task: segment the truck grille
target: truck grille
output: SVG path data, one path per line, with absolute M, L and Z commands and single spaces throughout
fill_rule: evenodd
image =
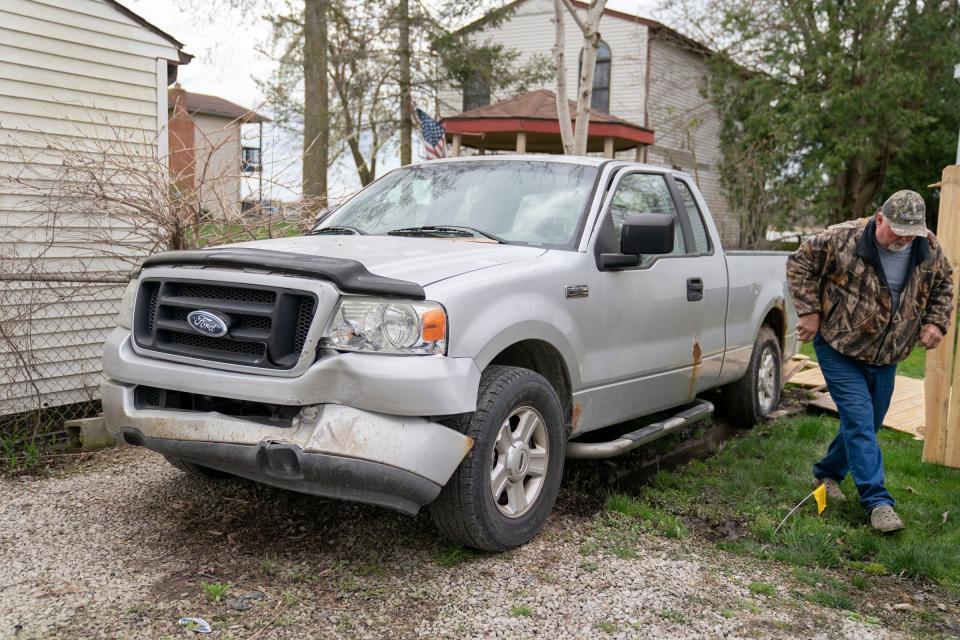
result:
M 277 287 L 215 284 L 185 280 L 155 278 L 142 281 L 134 317 L 134 340 L 140 348 L 179 356 L 272 369 L 289 369 L 295 366 L 301 355 L 316 311 L 317 301 L 313 293 Z M 201 334 L 187 322 L 191 311 L 211 312 L 226 322 L 227 334 L 220 336 Z

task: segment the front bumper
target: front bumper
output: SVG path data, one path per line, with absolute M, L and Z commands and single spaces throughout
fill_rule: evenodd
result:
M 218 369 L 214 362 L 201 366 L 148 357 L 136 353 L 131 344 L 130 330 L 118 327 L 108 337 L 104 346 L 103 369 L 107 377 L 118 382 L 146 385 L 165 389 L 259 402 L 296 406 L 332 403 L 356 407 L 367 411 L 406 416 L 438 416 L 472 412 L 475 408 L 481 373 L 472 358 L 455 358 L 443 356 L 402 356 L 360 353 L 340 353 L 323 356 L 298 377 L 271 376 L 268 369 L 262 375 Z
M 104 414 L 108 428 L 133 444 L 142 445 L 152 450 L 249 479 L 300 492 L 379 505 L 412 514 L 434 499 L 473 444 L 473 440 L 457 431 L 425 419 L 386 415 L 334 404 L 305 406 L 289 426 L 276 426 L 210 412 L 136 408 L 133 385 L 107 379 L 101 385 Z

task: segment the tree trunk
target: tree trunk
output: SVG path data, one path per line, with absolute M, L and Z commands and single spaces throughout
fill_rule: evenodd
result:
M 574 129 L 572 155 L 586 155 L 589 131 L 589 119 L 597 48 L 601 38 L 598 29 L 599 23 L 607 0 L 593 0 L 585 20 L 581 18 L 571 0 L 555 0 L 555 11 L 557 22 L 557 40 L 558 46 L 554 56 L 558 59 L 558 118 L 562 109 L 567 112 L 566 101 L 565 80 L 561 74 L 563 70 L 559 68 L 559 61 L 562 61 L 563 17 L 560 5 L 564 5 L 583 35 L 583 45 L 578 84 L 578 93 L 576 123 Z M 561 118 L 561 135 L 564 130 L 563 118 Z M 563 97 L 560 96 L 561 82 L 563 82 Z
M 412 112 L 411 77 L 410 19 L 408 0 L 399 0 L 398 8 L 399 30 L 399 71 L 400 105 L 400 165 L 409 165 L 412 161 Z
M 592 88 L 597 50 L 600 38 L 599 33 L 594 31 L 593 33 L 585 33 L 579 80 L 577 110 L 573 155 L 587 155 L 587 148 L 589 129 L 589 119 L 592 96 Z
M 565 54 L 565 36 L 563 6 L 563 0 L 554 0 L 555 16 L 555 40 L 554 51 L 556 83 L 556 97 L 558 118 L 564 154 L 572 154 L 574 147 L 574 133 L 572 125 L 567 94 Z
M 304 199 L 312 209 L 318 210 L 327 206 L 327 178 L 329 147 L 329 112 L 327 42 L 327 11 L 330 0 L 305 0 L 304 27 L 304 150 L 302 186 Z
M 875 212 L 873 202 L 883 185 L 890 156 L 889 152 L 884 151 L 873 166 L 868 167 L 864 160 L 858 159 L 849 161 L 846 168 L 834 181 L 837 206 L 828 212 L 828 224 L 834 224 L 848 220 L 870 216 Z

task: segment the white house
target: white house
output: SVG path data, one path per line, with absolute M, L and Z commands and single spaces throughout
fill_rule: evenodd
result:
M 110 328 L 115 325 L 117 304 L 123 291 L 121 267 L 107 251 L 90 240 L 105 222 L 81 203 L 58 195 L 66 167 L 124 154 L 132 166 L 149 172 L 167 153 L 167 88 L 175 81 L 178 66 L 190 62 L 180 42 L 113 0 L 1 0 L 0 5 L 0 415 L 98 398 L 101 345 Z M 112 180 L 94 171 L 71 170 L 70 180 Z M 116 189 L 126 188 L 124 178 L 116 178 Z M 110 228 L 109 233 L 127 233 Z
M 655 142 L 643 148 L 641 160 L 673 167 L 693 175 L 705 196 L 726 244 L 735 245 L 738 238 L 736 217 L 727 205 L 719 181 L 719 119 L 714 109 L 702 93 L 706 72 L 706 59 L 711 53 L 707 48 L 659 22 L 607 8 L 600 22 L 599 29 L 602 39 L 595 71 L 593 108 L 654 130 Z M 550 57 L 555 40 L 554 3 L 550 0 L 517 0 L 510 5 L 513 11 L 508 19 L 493 28 L 481 20 L 465 28 L 477 38 L 501 44 L 519 52 L 521 61 L 538 54 Z M 506 96 L 492 96 L 482 81 L 472 83 L 461 93 L 450 91 L 440 95 L 441 116 L 446 117 L 488 104 Z M 582 35 L 572 18 L 564 10 L 568 97 L 575 99 Z M 573 4 L 585 15 L 588 4 L 575 0 Z M 538 88 L 557 90 L 553 81 Z M 623 156 L 632 160 L 636 156 L 630 152 Z

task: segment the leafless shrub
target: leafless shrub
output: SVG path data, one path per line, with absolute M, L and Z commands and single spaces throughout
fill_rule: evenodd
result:
M 115 325 L 122 292 L 146 256 L 159 251 L 203 247 L 226 243 L 298 234 L 313 221 L 298 214 L 312 209 L 307 202 L 291 208 L 292 215 L 241 206 L 238 183 L 242 179 L 238 137 L 227 131 L 197 131 L 196 148 L 188 150 L 198 160 L 192 168 L 171 172 L 168 157 L 159 155 L 157 138 L 92 119 L 73 131 L 55 136 L 21 131 L 18 147 L 5 146 L 0 165 L 15 168 L 0 174 L 0 199 L 5 199 L 0 240 L 0 442 L 16 437 L 33 442 L 39 434 L 67 420 L 99 410 L 100 359 L 104 340 Z M 264 184 L 279 190 L 287 186 L 264 175 Z M 269 175 L 285 175 L 284 166 L 278 166 Z M 208 161 L 218 156 L 233 157 L 227 162 Z

